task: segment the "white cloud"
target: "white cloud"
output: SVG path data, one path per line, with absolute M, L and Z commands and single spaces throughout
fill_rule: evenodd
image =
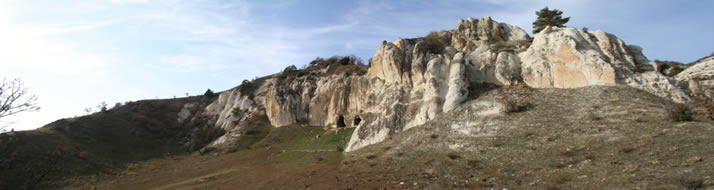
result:
M 59 30 L 65 29 L 49 29 L 38 27 L 27 26 L 14 23 L 8 20 L 0 20 L 0 36 L 0 54 L 0 61 L 2 61 L 3 69 L 7 71 L 26 72 L 30 71 L 37 72 L 42 72 L 47 74 L 68 75 L 76 76 L 94 73 L 110 62 L 111 56 L 81 51 L 73 44 L 67 41 L 51 39 L 46 31 Z

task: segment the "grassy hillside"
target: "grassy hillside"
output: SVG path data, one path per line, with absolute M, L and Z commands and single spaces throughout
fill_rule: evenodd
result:
M 194 113 L 207 105 L 210 99 L 199 97 L 192 97 L 179 99 L 138 101 L 116 108 L 86 116 L 68 119 L 61 119 L 36 130 L 8 133 L 0 135 L 0 189 L 51 188 L 62 185 L 55 182 L 65 177 L 101 173 L 111 168 L 124 167 L 127 163 L 170 155 L 189 152 L 201 147 L 221 133 L 205 127 L 205 122 L 200 120 L 179 124 L 177 120 L 177 114 L 183 107 L 184 103 L 197 103 Z
M 89 189 L 93 187 L 100 189 L 269 189 L 279 187 L 286 189 L 302 189 L 307 188 L 322 189 L 335 187 L 335 176 L 339 176 L 339 168 L 343 155 L 340 148 L 346 145 L 354 129 L 350 128 L 338 130 L 325 130 L 321 127 L 315 126 L 291 125 L 278 128 L 268 127 L 267 134 L 253 133 L 245 135 L 262 136 L 262 139 L 249 146 L 244 143 L 242 149 L 227 153 L 215 153 L 174 156 L 133 163 L 122 169 L 117 170 L 112 174 L 104 174 L 89 176 L 82 176 L 66 180 L 69 189 Z M 257 123 L 267 125 L 267 121 Z

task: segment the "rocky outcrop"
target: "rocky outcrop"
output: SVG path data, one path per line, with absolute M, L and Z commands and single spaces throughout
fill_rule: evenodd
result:
M 647 58 L 643 55 L 640 47 L 626 44 L 614 35 L 599 31 L 589 31 L 573 28 L 566 28 L 548 27 L 535 37 L 530 48 L 519 55 L 522 61 L 523 77 L 525 83 L 532 87 L 541 88 L 553 87 L 558 88 L 575 88 L 596 85 L 627 85 L 650 92 L 659 96 L 668 98 L 676 102 L 686 102 L 689 98 L 683 91 L 676 87 L 675 81 L 655 71 L 655 63 L 650 63 Z
M 206 108 L 201 116 L 213 118 L 215 126 L 227 131 L 226 135 L 213 142 L 212 146 L 227 145 L 240 139 L 240 130 L 246 121 L 257 115 L 265 115 L 273 126 L 278 127 L 298 123 L 331 127 L 357 127 L 345 151 L 350 151 L 382 141 L 399 132 L 423 124 L 444 112 L 448 112 L 463 102 L 478 95 L 486 86 L 524 83 L 535 88 L 576 88 L 597 85 L 624 85 L 634 87 L 679 102 L 686 102 L 689 97 L 686 92 L 675 85 L 676 81 L 658 72 L 657 65 L 646 58 L 639 47 L 626 44 L 614 35 L 599 31 L 587 31 L 579 29 L 549 27 L 532 38 L 523 30 L 515 26 L 497 22 L 488 17 L 477 19 L 471 18 L 462 20 L 451 30 L 433 32 L 423 38 L 401 39 L 390 42 L 382 41 L 371 60 L 369 67 L 356 66 L 367 70 L 365 74 L 330 73 L 346 65 L 337 64 L 314 66 L 295 72 L 285 72 L 260 79 L 255 90 L 248 92 L 237 88 L 220 93 L 218 100 Z
M 699 96 L 711 99 L 714 98 L 714 56 L 708 56 L 688 65 L 691 65 L 683 71 L 676 75 L 674 78 L 677 82 L 683 88 L 693 97 Z

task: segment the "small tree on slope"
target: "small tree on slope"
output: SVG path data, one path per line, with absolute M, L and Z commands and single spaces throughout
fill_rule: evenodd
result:
M 571 17 L 567 17 L 563 18 L 562 15 L 563 12 L 559 10 L 556 9 L 550 10 L 547 6 L 539 11 L 536 11 L 536 15 L 538 16 L 537 20 L 533 22 L 533 32 L 534 34 L 538 33 L 542 30 L 547 26 L 553 26 L 564 27 L 564 24 L 568 22 L 570 18 Z

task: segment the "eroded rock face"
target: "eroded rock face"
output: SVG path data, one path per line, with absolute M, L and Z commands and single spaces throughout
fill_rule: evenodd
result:
M 697 96 L 702 96 L 708 98 L 714 98 L 714 56 L 709 56 L 698 61 L 694 63 L 686 69 L 675 76 L 674 78 L 680 86 L 686 90 L 692 97 Z
M 490 83 L 507 86 L 513 82 L 511 74 L 520 72 L 520 67 L 516 53 L 525 49 L 530 38 L 524 30 L 514 26 L 493 21 L 489 16 L 484 18 L 460 20 L 458 25 L 452 30 L 431 34 L 425 38 L 411 39 L 399 39 L 392 42 L 383 42 L 374 54 L 369 72 L 370 86 L 369 95 L 377 98 L 377 102 L 373 105 L 368 113 L 375 116 L 371 123 L 369 119 L 365 124 L 358 127 L 353 135 L 346 151 L 354 150 L 384 140 L 393 134 L 422 124 L 434 118 L 440 113 L 449 111 L 469 97 L 471 88 L 481 83 Z
M 581 29 L 549 27 L 536 36 L 530 48 L 519 55 L 522 62 L 523 76 L 525 83 L 532 87 L 541 88 L 553 87 L 560 88 L 575 88 L 596 85 L 627 85 L 650 92 L 659 96 L 669 98 L 676 102 L 687 102 L 688 96 L 675 85 L 675 81 L 657 72 L 655 68 L 642 53 L 641 48 L 637 46 L 627 45 L 621 40 L 615 36 L 601 31 L 586 31 Z M 635 72 L 635 68 L 638 68 L 639 72 Z
M 596 85 L 626 85 L 641 89 L 677 102 L 687 101 L 689 96 L 675 85 L 675 80 L 657 72 L 656 64 L 650 63 L 637 46 L 626 45 L 623 41 L 613 35 L 600 31 L 588 31 L 572 28 L 547 28 L 533 39 L 523 30 L 518 27 L 494 21 L 489 17 L 460 20 L 455 29 L 433 33 L 424 38 L 400 39 L 390 42 L 383 41 L 372 58 L 367 73 L 362 75 L 338 74 L 326 75 L 328 68 L 288 77 L 277 74 L 269 77 L 251 94 L 242 94 L 235 89 L 220 93 L 219 99 L 207 108 L 202 115 L 214 118 L 216 126 L 227 131 L 226 135 L 213 142 L 213 146 L 225 145 L 240 139 L 239 129 L 244 121 L 255 115 L 266 115 L 271 124 L 276 127 L 299 123 L 329 127 L 357 127 L 346 149 L 350 151 L 382 141 L 399 132 L 423 124 L 444 112 L 448 112 L 475 95 L 485 84 L 508 85 L 523 83 L 535 88 L 575 88 Z

